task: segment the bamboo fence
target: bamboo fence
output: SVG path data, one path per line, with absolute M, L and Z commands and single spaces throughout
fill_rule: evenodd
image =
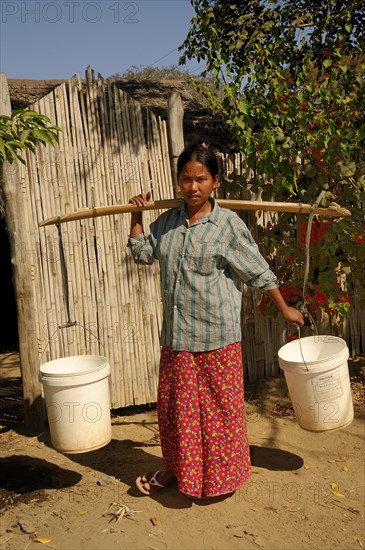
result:
M 38 146 L 35 156 L 27 153 L 26 166 L 19 165 L 21 201 L 18 207 L 26 235 L 21 243 L 24 262 L 30 265 L 33 291 L 31 307 L 33 312 L 32 327 L 38 346 L 38 364 L 61 357 L 82 354 L 101 354 L 107 357 L 112 369 L 111 395 L 113 408 L 156 402 L 160 348 L 161 306 L 158 263 L 145 267 L 135 265 L 126 246 L 129 232 L 130 216 L 113 215 L 83 219 L 59 225 L 67 264 L 70 314 L 68 319 L 60 262 L 58 230 L 56 226 L 38 227 L 43 220 L 81 209 L 92 209 L 101 205 L 126 204 L 132 195 L 151 189 L 155 201 L 169 199 L 174 196 L 166 122 L 148 111 L 143 121 L 141 105 L 126 94 L 88 69 L 84 84 L 77 75 L 33 105 L 33 109 L 46 115 L 62 129 L 57 148 Z M 260 297 L 256 291 L 245 288 L 242 311 L 244 359 L 249 382 L 278 373 L 277 351 L 286 340 L 286 326 L 280 319 L 264 319 L 258 309 Z M 352 338 L 352 353 L 359 353 L 365 344 L 357 330 L 362 322 L 360 307 L 354 307 L 349 317 L 340 326 L 320 325 L 326 330 L 347 337 L 352 330 L 357 336 Z M 275 223 L 277 212 L 245 211 L 240 214 L 260 245 L 262 228 Z M 242 155 L 221 157 L 223 175 L 243 176 L 248 182 L 254 174 Z M 219 199 L 261 200 L 261 193 L 254 193 L 248 184 L 234 195 L 218 190 Z M 152 210 L 144 214 L 146 228 L 160 213 Z
M 33 305 L 34 336 L 38 344 L 39 364 L 60 357 L 82 354 L 101 354 L 107 357 L 112 369 L 112 408 L 156 401 L 161 313 L 158 264 L 146 269 L 135 266 L 126 245 L 129 233 L 130 217 L 113 216 L 83 220 L 62 225 L 61 230 L 68 275 L 67 288 L 70 298 L 70 320 L 67 315 L 61 268 L 57 227 L 37 228 L 40 221 L 46 217 L 65 213 L 75 209 L 127 202 L 132 195 L 151 188 L 156 199 L 170 198 L 173 194 L 165 121 L 147 112 L 148 130 L 145 136 L 141 105 L 122 91 L 87 70 L 85 84 L 76 76 L 33 105 L 32 109 L 41 112 L 62 128 L 57 148 L 39 146 L 35 155 L 27 154 L 26 166 L 19 166 L 23 197 L 20 215 L 27 230 L 27 238 L 21 245 L 24 251 L 24 260 L 31 263 L 34 296 Z M 159 214 L 149 211 L 145 216 L 146 227 Z M 66 327 L 68 320 L 76 323 Z

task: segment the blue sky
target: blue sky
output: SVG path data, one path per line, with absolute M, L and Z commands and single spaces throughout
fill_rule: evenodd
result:
M 134 1 L 122 0 L 1 0 L 0 39 L 0 71 L 6 73 L 8 78 L 35 79 L 66 79 L 79 72 L 83 75 L 88 65 L 105 77 L 118 73 L 122 73 L 131 66 L 154 66 L 159 67 L 177 65 L 179 56 L 178 47 L 184 41 L 189 29 L 194 10 L 189 0 L 138 0 Z M 187 67 L 192 72 L 199 74 L 199 65 L 193 60 Z

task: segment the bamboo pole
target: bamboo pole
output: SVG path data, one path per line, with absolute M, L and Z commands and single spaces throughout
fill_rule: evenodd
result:
M 39 223 L 39 227 L 61 223 L 89 218 L 141 211 L 175 208 L 180 207 L 183 201 L 182 199 L 168 199 L 157 201 L 149 201 L 145 207 L 140 207 L 130 204 L 106 206 L 91 208 L 79 209 L 74 212 L 57 217 L 50 218 Z M 265 201 L 253 201 L 222 199 L 217 199 L 217 203 L 222 207 L 234 210 L 257 210 L 304 214 L 309 214 L 312 210 L 312 205 L 308 204 Z M 318 207 L 313 209 L 314 214 L 333 217 L 342 217 L 351 215 L 351 211 L 336 205 L 325 208 Z
M 121 252 L 120 268 L 120 278 L 123 283 L 121 287 L 122 294 L 119 336 L 121 340 L 121 351 L 123 379 L 129 382 L 122 384 L 117 384 L 113 390 L 118 392 L 117 398 L 122 395 L 121 402 L 130 404 L 134 402 L 132 384 L 130 383 L 131 373 L 133 369 L 133 350 L 128 346 L 123 345 L 124 341 L 124 319 L 130 319 L 134 320 L 134 316 L 138 313 L 135 308 L 131 307 L 131 300 L 135 295 L 134 291 L 131 287 L 131 278 L 128 272 L 128 264 L 126 261 L 126 252 L 123 246 L 123 252 Z M 122 201 L 126 199 L 134 188 L 134 180 L 127 171 L 131 168 L 130 162 L 131 156 L 130 149 L 129 136 L 127 128 L 127 118 L 129 111 L 125 106 L 127 98 L 123 91 L 114 86 L 113 102 L 115 119 L 115 127 L 117 140 L 116 147 L 116 156 L 119 160 L 119 170 L 118 179 Z M 123 233 L 125 229 L 125 223 L 121 223 L 121 238 L 126 236 Z M 140 364 L 138 350 L 135 356 L 137 364 Z M 133 163 L 132 170 L 132 176 L 133 176 L 135 168 Z M 118 393 L 123 391 L 123 395 Z
M 139 323 L 131 326 L 133 334 L 131 338 L 127 335 L 127 339 L 132 339 L 134 347 L 141 357 L 142 376 L 140 376 L 136 369 L 132 369 L 131 376 L 134 397 L 137 403 L 146 402 L 147 397 L 146 386 L 148 377 L 149 363 L 149 351 L 148 340 L 151 329 L 147 311 L 148 308 L 144 308 L 143 304 L 147 302 L 148 297 L 152 295 L 152 289 L 151 285 L 152 277 L 152 273 L 147 273 L 146 270 L 137 269 L 138 275 L 138 281 L 135 294 L 138 300 Z M 143 177 L 142 165 L 147 157 L 146 150 L 141 109 L 137 102 L 131 99 L 130 104 L 129 115 L 131 126 L 135 134 L 135 142 L 138 148 L 138 152 L 136 158 L 138 169 L 138 188 L 144 188 L 145 185 Z M 149 223 L 152 221 L 150 217 L 146 217 Z M 138 345 L 138 338 L 142 345 Z M 133 275 L 130 279 L 133 280 Z
M 154 317 L 150 313 L 151 305 L 148 301 L 151 296 L 156 296 L 153 274 L 156 268 L 154 269 L 150 271 L 138 269 L 140 291 L 137 296 L 141 300 L 140 309 L 142 316 L 142 323 L 134 339 L 143 338 L 144 359 L 143 363 L 144 367 L 143 372 L 143 376 L 137 377 L 136 381 L 139 385 L 140 390 L 139 394 L 145 399 L 149 396 L 156 394 L 150 390 L 149 378 L 150 374 L 153 370 L 153 358 L 156 348 L 152 340 L 152 346 L 148 345 L 153 329 Z M 148 164 L 148 153 L 145 138 L 141 107 L 139 105 L 138 110 L 139 116 L 136 120 L 136 129 L 138 133 L 139 151 L 140 179 L 142 189 L 149 181 L 149 176 L 147 168 Z M 150 224 L 156 216 L 155 216 L 152 210 L 146 218 L 146 222 Z M 129 223 L 128 225 L 128 233 L 129 231 Z M 146 307 L 142 306 L 146 303 Z
M 90 290 L 88 284 L 89 280 L 83 257 L 86 228 L 86 224 L 75 227 L 67 235 L 68 281 L 70 296 L 71 321 L 78 323 L 73 327 L 65 327 L 59 332 L 64 342 L 65 355 L 86 353 L 87 347 L 85 340 L 85 334 L 79 329 L 90 324 L 88 313 L 89 294 Z M 74 75 L 69 81 L 69 95 L 70 99 L 69 106 L 69 129 L 71 146 L 67 154 L 68 162 L 73 169 L 70 184 L 65 186 L 68 191 L 69 201 L 73 204 L 89 204 L 85 188 L 85 179 L 89 174 L 89 146 L 90 142 L 85 123 L 87 117 L 84 109 L 84 90 L 80 88 L 79 75 Z M 65 311 L 64 305 L 63 288 L 59 287 L 62 294 L 62 311 Z
M 36 247 L 39 266 L 36 282 L 43 280 L 44 285 L 35 284 L 36 302 L 36 319 L 40 323 L 39 346 L 39 363 L 44 362 L 52 351 L 59 343 L 53 339 L 56 325 L 52 324 L 52 312 L 59 310 L 56 292 L 52 291 L 57 263 L 55 263 L 53 242 L 49 246 L 50 235 L 44 235 L 44 249 Z M 60 205 L 59 199 L 62 186 L 57 187 L 58 178 L 55 174 L 56 165 L 55 148 L 38 147 L 36 155 L 31 155 L 27 161 L 27 166 L 32 166 L 28 178 L 28 184 L 31 189 L 30 195 L 32 199 L 36 192 L 40 197 L 42 206 L 41 210 L 34 218 L 32 225 L 41 219 L 44 211 L 52 212 L 55 204 Z M 42 113 L 49 117 L 52 121 L 56 121 L 55 114 L 52 110 L 52 105 L 54 101 L 53 92 L 51 94 L 41 99 L 31 107 L 36 111 Z M 43 188 L 52 189 L 51 193 L 44 193 Z M 37 237 L 41 242 L 40 231 Z M 32 211 L 36 212 L 36 208 L 31 207 Z M 46 255 L 40 251 L 46 251 Z

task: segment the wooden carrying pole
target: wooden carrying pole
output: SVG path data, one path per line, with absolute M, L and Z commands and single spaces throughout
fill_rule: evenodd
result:
M 342 217 L 351 215 L 350 211 L 339 206 L 334 205 L 327 208 L 315 207 L 314 210 L 311 204 L 279 202 L 221 199 L 217 199 L 219 206 L 235 210 L 255 210 L 304 214 L 309 214 L 313 210 L 314 214 L 333 217 Z M 154 210 L 176 208 L 182 205 L 183 199 L 168 199 L 148 202 L 145 207 L 140 207 L 130 204 L 121 205 L 103 206 L 91 208 L 80 209 L 70 213 L 57 217 L 49 218 L 38 223 L 40 227 L 90 218 L 126 213 L 131 213 L 146 210 Z

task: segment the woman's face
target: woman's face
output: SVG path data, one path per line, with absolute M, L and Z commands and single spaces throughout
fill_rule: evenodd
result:
M 182 195 L 188 206 L 198 208 L 207 202 L 211 194 L 213 189 L 217 188 L 218 184 L 218 176 L 213 178 L 208 169 L 202 164 L 196 160 L 192 160 L 184 165 L 179 177 L 179 183 Z

